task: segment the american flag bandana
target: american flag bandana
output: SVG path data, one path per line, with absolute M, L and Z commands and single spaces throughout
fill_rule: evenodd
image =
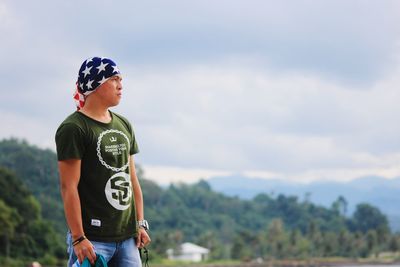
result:
M 95 91 L 98 87 L 109 79 L 113 76 L 122 74 L 114 62 L 110 59 L 102 57 L 93 57 L 84 61 L 80 68 L 76 85 L 76 90 L 73 96 L 78 110 L 84 106 L 85 102 L 85 97 Z

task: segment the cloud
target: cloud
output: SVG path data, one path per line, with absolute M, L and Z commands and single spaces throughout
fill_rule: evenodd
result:
M 393 114 L 399 114 L 400 110 L 395 103 L 400 96 L 395 86 L 397 79 L 383 81 L 361 91 L 328 82 L 316 77 L 298 74 L 277 76 L 254 69 L 222 65 L 217 67 L 203 66 L 188 66 L 183 70 L 167 69 L 128 70 L 133 75 L 125 85 L 123 112 L 134 118 L 144 150 L 143 160 L 154 165 L 171 165 L 198 168 L 210 168 L 238 172 L 246 170 L 265 170 L 270 172 L 292 174 L 319 168 L 327 169 L 340 168 L 371 168 L 374 164 L 357 160 L 359 153 L 376 157 L 380 155 L 389 155 L 399 148 L 397 140 L 392 151 L 385 149 L 393 146 L 394 136 L 400 129 L 390 123 L 393 119 Z M 375 139 L 381 134 L 380 140 Z M 395 71 L 393 77 L 399 74 Z
M 143 23 L 133 25 L 135 33 L 123 40 L 131 47 L 132 53 L 127 55 L 132 60 L 147 61 L 167 64 L 176 63 L 184 63 L 188 61 L 209 62 L 240 57 L 261 60 L 262 66 L 281 72 L 301 70 L 316 73 L 330 79 L 363 84 L 376 81 L 393 65 L 392 54 L 396 48 L 393 44 L 398 39 L 399 31 L 395 25 L 398 21 L 398 4 L 393 2 L 361 4 L 357 1 L 326 1 L 322 2 L 308 1 L 292 2 L 252 1 L 248 2 L 236 1 L 219 1 L 211 6 L 208 2 L 184 4 L 161 5 L 158 9 L 150 9 L 149 13 L 143 13 L 138 17 L 147 24 L 145 28 Z M 126 32 L 130 25 L 126 24 Z M 139 36 L 134 35 L 139 32 Z
M 42 1 L 40 6 L 34 2 L 2 0 L 0 4 L 0 35 L 7 36 L 0 45 L 0 68 L 2 103 L 0 111 L 8 126 L 0 131 L 0 138 L 12 136 L 24 137 L 33 143 L 54 148 L 54 132 L 61 120 L 75 109 L 71 97 L 79 65 L 85 58 L 95 55 L 109 56 L 117 62 L 124 75 L 124 94 L 122 103 L 116 110 L 132 120 L 141 150 L 137 160 L 149 168 L 150 173 L 160 173 L 161 167 L 169 181 L 184 175 L 192 177 L 202 175 L 207 177 L 213 173 L 257 173 L 266 177 L 276 176 L 286 179 L 315 179 L 326 177 L 353 178 L 357 175 L 372 174 L 391 176 L 400 175 L 395 167 L 398 162 L 400 126 L 396 123 L 399 113 L 399 71 L 400 4 L 396 1 L 363 2 L 357 1 L 222 1 L 183 2 L 174 0 L 136 3 L 127 1 L 116 3 L 104 1 Z
M 306 71 L 317 74 L 329 79 L 359 84 L 370 83 L 380 79 L 396 63 L 393 58 L 400 31 L 396 26 L 399 22 L 398 11 L 400 7 L 397 1 L 364 2 L 354 1 L 326 1 L 322 2 L 308 1 L 228 1 L 208 2 L 157 1 L 149 3 L 138 3 L 123 1 L 117 5 L 103 1 L 91 1 L 83 3 L 76 1 L 61 2 L 43 1 L 41 5 L 19 1 L 4 1 L 7 13 L 12 15 L 12 19 L 6 19 L 10 30 L 17 29 L 8 41 L 20 48 L 19 52 L 26 56 L 49 54 L 49 58 L 59 58 L 60 54 L 79 61 L 93 54 L 105 54 L 118 58 L 121 63 L 144 65 L 149 64 L 166 66 L 191 63 L 209 64 L 228 59 L 245 58 L 251 61 L 256 58 L 262 66 L 277 72 Z

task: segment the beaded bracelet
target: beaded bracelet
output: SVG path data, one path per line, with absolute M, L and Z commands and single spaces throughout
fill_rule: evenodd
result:
M 85 237 L 87 236 L 83 235 L 82 236 L 78 238 L 74 241 L 72 242 L 72 246 L 74 246 L 80 243 L 87 238 Z

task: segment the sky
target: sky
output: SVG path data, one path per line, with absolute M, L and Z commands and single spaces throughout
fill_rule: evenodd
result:
M 389 179 L 400 177 L 400 104 L 400 2 L 384 0 L 359 1 L 355 0 L 293 1 L 248 0 L 154 1 L 44 0 L 40 1 L 0 0 L 0 97 L 1 139 L 13 137 L 24 139 L 34 145 L 55 150 L 54 134 L 61 121 L 75 110 L 72 95 L 80 65 L 87 58 L 94 56 L 109 57 L 116 62 L 123 75 L 123 98 L 119 106 L 112 109 L 131 120 L 141 152 L 134 158 L 145 170 L 145 176 L 161 184 L 180 182 L 190 183 L 215 176 L 238 175 L 300 182 L 323 181 L 346 181 L 365 176 L 381 176 Z

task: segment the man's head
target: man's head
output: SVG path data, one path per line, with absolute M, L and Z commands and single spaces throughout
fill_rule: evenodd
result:
M 103 84 L 112 77 L 116 76 L 116 75 L 120 76 L 121 74 L 115 62 L 110 59 L 101 57 L 93 57 L 84 61 L 81 66 L 78 74 L 78 78 L 76 83 L 77 89 L 74 98 L 76 102 L 78 109 L 84 107 L 85 97 L 92 93 Z

